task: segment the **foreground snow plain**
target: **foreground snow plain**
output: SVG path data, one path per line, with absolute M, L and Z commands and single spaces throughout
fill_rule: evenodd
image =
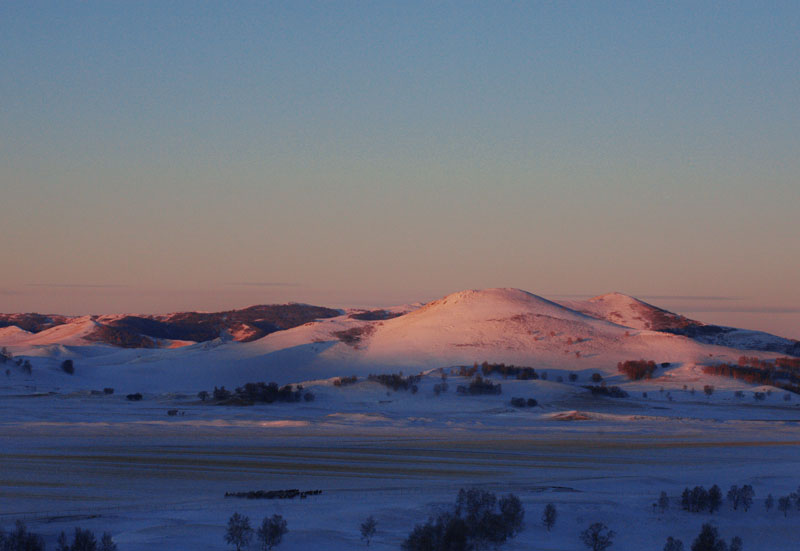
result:
M 432 389 L 441 376 L 437 370 L 424 377 L 418 393 L 392 392 L 372 381 L 339 388 L 324 380 L 305 384 L 316 396 L 315 402 L 241 407 L 203 404 L 192 395 L 148 394 L 142 402 L 128 402 L 121 395 L 99 396 L 80 391 L 42 395 L 7 386 L 0 401 L 0 511 L 6 528 L 19 517 L 53 544 L 58 533 L 78 526 L 112 533 L 121 550 L 168 549 L 224 549 L 224 524 L 235 510 L 249 516 L 254 524 L 276 512 L 287 519 L 290 531 L 280 549 L 360 549 L 358 524 L 371 513 L 378 520 L 378 533 L 369 548 L 397 549 L 413 525 L 452 501 L 460 487 L 473 486 L 519 495 L 526 509 L 526 529 L 505 549 L 582 550 L 578 534 L 591 523 L 600 520 L 618 533 L 613 550 L 661 549 L 668 534 L 690 543 L 704 522 L 713 521 L 727 539 L 739 534 L 748 550 L 784 548 L 796 538 L 797 511 L 785 518 L 775 510 L 767 514 L 762 503 L 767 494 L 785 495 L 797 488 L 800 453 L 800 408 L 775 391 L 762 402 L 734 396 L 735 385 L 717 389 L 711 397 L 683 390 L 679 379 L 622 384 L 632 395 L 624 400 L 593 396 L 577 385 L 547 381 L 504 381 L 501 396 L 458 396 L 452 391 L 462 378 L 449 376 L 450 391 L 436 397 Z M 681 512 L 678 497 L 685 486 L 716 484 L 725 489 L 733 484 L 753 484 L 757 502 L 750 512 L 732 511 L 727 504 L 715 515 Z M 225 492 L 288 489 L 322 490 L 323 494 L 300 500 L 248 500 L 224 497 Z M 548 533 L 539 522 L 545 503 L 554 502 L 560 515 L 553 531 Z M 508 405 L 511 396 L 535 397 L 542 405 L 518 410 Z M 662 514 L 651 508 L 662 489 L 671 496 L 670 510 Z M 179 409 L 179 415 L 167 416 L 168 409 Z

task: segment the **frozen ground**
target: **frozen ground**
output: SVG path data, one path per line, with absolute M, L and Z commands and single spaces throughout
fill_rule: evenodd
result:
M 789 549 L 796 540 L 797 510 L 785 518 L 778 511 L 764 512 L 763 497 L 786 495 L 800 484 L 800 400 L 783 401 L 783 393 L 774 392 L 762 402 L 752 399 L 753 388 L 720 379 L 714 395 L 705 398 L 690 368 L 678 368 L 652 382 L 622 384 L 632 395 L 626 399 L 595 398 L 578 386 L 551 381 L 503 381 L 502 396 L 458 397 L 453 391 L 461 378 L 450 376 L 450 391 L 437 398 L 431 390 L 439 374 L 424 377 L 418 393 L 388 392 L 374 382 L 338 388 L 323 380 L 306 384 L 318 397 L 314 402 L 237 407 L 202 404 L 191 395 L 147 394 L 142 402 L 127 402 L 122 395 L 93 396 L 84 390 L 40 394 L 20 383 L 0 388 L 0 521 L 7 529 L 18 517 L 47 538 L 52 549 L 58 532 L 79 526 L 112 533 L 121 551 L 225 549 L 224 526 L 234 510 L 249 516 L 254 523 L 276 512 L 287 518 L 290 531 L 280 549 L 362 549 L 357 526 L 371 513 L 378 521 L 378 532 L 370 549 L 397 549 L 415 523 L 422 522 L 437 508 L 452 502 L 459 487 L 478 486 L 500 493 L 515 492 L 526 507 L 526 529 L 505 549 L 583 550 L 578 534 L 591 523 L 600 520 L 618 533 L 613 550 L 661 550 L 668 534 L 680 538 L 688 548 L 703 522 L 715 522 L 725 539 L 740 535 L 747 551 Z M 751 512 L 732 511 L 727 504 L 715 515 L 682 512 L 678 502 L 683 487 L 716 484 L 725 490 L 732 484 L 753 484 L 757 500 Z M 223 497 L 226 492 L 291 488 L 324 492 L 301 500 L 247 500 Z M 555 503 L 560 516 L 552 533 L 545 532 L 539 517 L 547 502 Z M 510 396 L 535 397 L 543 405 L 521 411 L 508 406 Z M 661 515 L 651 507 L 663 489 L 672 499 L 670 510 Z M 178 409 L 182 414 L 167 417 L 167 409 Z M 737 389 L 746 389 L 745 398 L 734 396 Z

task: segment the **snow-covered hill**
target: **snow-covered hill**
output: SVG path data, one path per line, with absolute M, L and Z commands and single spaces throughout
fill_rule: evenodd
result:
M 631 328 L 660 331 L 680 329 L 688 325 L 699 323 L 682 316 L 657 307 L 625 294 L 615 292 L 598 296 L 585 301 L 560 301 L 560 304 L 591 316 Z

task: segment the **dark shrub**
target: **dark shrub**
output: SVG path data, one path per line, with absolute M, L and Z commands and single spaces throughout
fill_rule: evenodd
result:
M 691 547 L 691 551 L 726 551 L 727 547 L 724 541 L 719 536 L 716 528 L 709 524 L 703 524 L 701 532 L 694 541 Z
M 349 377 L 340 377 L 336 378 L 333 382 L 334 386 L 339 387 L 351 385 L 357 383 L 358 379 L 357 376 L 354 375 Z
M 74 367 L 73 360 L 69 359 L 65 360 L 61 363 L 61 369 L 66 373 L 71 375 L 75 373 Z
M 596 385 L 588 385 L 583 387 L 590 390 L 593 395 L 605 396 L 617 398 L 625 398 L 630 395 L 625 391 L 616 386 L 609 387 Z
M 133 393 L 135 394 L 130 394 L 126 395 L 126 399 L 130 401 L 140 401 L 144 398 L 143 397 L 141 393 Z
M 231 397 L 231 392 L 225 389 L 225 387 L 218 388 L 215 386 L 213 393 L 213 398 L 218 401 L 226 400 Z
M 394 391 L 405 390 L 413 390 L 413 386 L 417 385 L 422 380 L 420 375 L 404 377 L 402 374 L 379 374 L 381 375 L 369 374 L 368 380 L 381 384 Z
M 625 374 L 630 380 L 651 379 L 656 369 L 656 363 L 653 361 L 648 361 L 641 359 L 643 360 L 630 360 L 623 362 L 619 362 L 617 367 L 619 372 Z

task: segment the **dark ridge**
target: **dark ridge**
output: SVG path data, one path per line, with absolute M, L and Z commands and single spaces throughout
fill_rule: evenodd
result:
M 285 305 L 260 305 L 238 310 L 209 313 L 195 312 L 184 312 L 160 316 L 126 316 L 110 323 L 114 327 L 158 339 L 186 340 L 200 342 L 212 340 L 219 337 L 226 331 L 233 331 L 244 325 L 253 330 L 245 341 L 255 340 L 274 332 L 292 328 L 318 319 L 334 317 L 340 315 L 340 310 L 302 304 L 287 304 Z
M 706 344 L 718 344 L 727 345 L 725 337 L 740 330 L 737 328 L 725 327 L 714 325 L 706 325 L 696 322 L 684 327 L 668 329 L 663 330 L 663 332 L 685 336 Z M 793 356 L 800 357 L 800 341 L 775 337 L 774 340 L 768 340 L 764 342 L 751 342 L 747 343 L 747 349 L 779 353 Z
M 402 313 L 395 313 L 382 309 L 377 309 L 375 310 L 371 310 L 349 314 L 348 318 L 364 321 L 380 321 L 395 318 L 404 314 Z
M 124 348 L 155 348 L 156 344 L 151 338 L 130 330 L 106 325 L 99 325 L 95 330 L 86 337 L 89 341 L 101 342 Z
M 44 315 L 36 313 L 27 313 L 23 314 L 0 314 L 0 328 L 12 326 L 16 326 L 22 329 L 33 333 L 37 333 L 65 323 L 70 319 L 65 316 L 58 316 Z

